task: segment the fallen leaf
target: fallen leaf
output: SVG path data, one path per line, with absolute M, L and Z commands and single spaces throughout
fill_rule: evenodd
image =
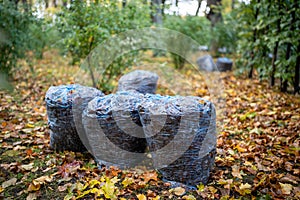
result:
M 8 187 L 16 184 L 17 180 L 17 178 L 13 178 L 9 180 L 2 183 L 2 188 L 4 189 Z
M 53 179 L 53 177 L 48 175 L 47 176 L 43 176 L 33 180 L 33 183 L 36 184 L 44 184 L 46 182 L 51 182 Z
M 26 200 L 36 200 L 38 196 L 38 194 L 36 193 L 29 193 L 27 197 L 26 196 Z
M 162 198 L 158 195 L 151 200 L 160 200 Z
M 30 164 L 21 165 L 21 168 L 27 171 L 31 170 L 34 166 L 33 167 L 34 163 L 30 163 Z
M 246 183 L 247 184 L 242 184 L 238 187 L 242 190 L 249 189 L 252 187 L 250 184 Z
M 235 177 L 240 178 L 238 179 L 242 179 L 242 176 L 241 175 L 239 166 L 235 165 L 231 167 L 232 169 L 232 173 L 231 174 Z
M 122 182 L 123 187 L 125 188 L 134 182 L 132 178 L 125 177 L 125 178 Z
M 182 199 L 187 200 L 196 200 L 196 198 L 192 195 L 186 195 L 182 197 Z
M 197 191 L 200 192 L 201 192 L 205 189 L 205 185 L 201 183 L 197 186 Z
M 282 193 L 286 195 L 289 195 L 293 189 L 293 186 L 290 184 L 284 184 L 279 182 L 279 185 L 280 183 Z
M 181 187 L 176 187 L 176 189 L 175 187 L 173 191 L 174 193 L 174 194 L 178 196 L 182 196 L 185 192 L 185 189 Z
M 108 178 L 106 178 L 106 182 L 104 184 L 101 188 L 103 191 L 105 197 L 108 198 L 114 199 L 116 198 L 116 194 L 118 191 L 117 187 L 114 185 L 114 181 Z
M 148 172 L 143 173 L 142 177 L 146 183 L 150 181 L 151 180 L 157 181 L 158 180 L 157 173 L 154 171 L 148 171 L 150 172 L 146 171 Z
M 62 186 L 58 186 L 58 191 L 61 192 L 65 191 L 65 190 L 73 184 L 70 183 L 68 183 Z
M 68 200 L 73 199 L 73 194 L 72 193 L 68 193 L 64 198 L 64 200 Z
M 139 200 L 147 200 L 147 197 L 143 194 L 138 194 L 136 195 L 138 199 Z
M 30 183 L 30 185 L 29 185 L 27 190 L 28 192 L 37 191 L 40 189 L 41 185 L 37 183 L 38 184 Z

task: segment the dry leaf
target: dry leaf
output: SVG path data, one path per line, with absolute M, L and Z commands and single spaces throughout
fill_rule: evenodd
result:
M 58 186 L 58 191 L 61 192 L 65 191 L 65 190 L 73 184 L 70 183 L 68 183 L 62 186 Z
M 4 189 L 8 187 L 16 184 L 17 180 L 17 178 L 13 178 L 9 180 L 2 183 L 2 188 Z
M 38 195 L 37 193 L 29 193 L 27 197 L 26 196 L 26 200 L 36 200 Z
M 293 189 L 293 186 L 290 184 L 284 184 L 279 182 L 279 185 L 280 183 L 282 193 L 286 195 L 289 195 Z
M 158 180 L 157 173 L 154 171 L 149 171 L 151 172 L 146 171 L 148 172 L 143 173 L 142 177 L 146 183 L 150 181 L 151 180 L 157 181 Z
M 192 195 L 186 195 L 182 197 L 182 199 L 187 200 L 196 200 L 196 198 Z
M 174 194 L 178 196 L 182 196 L 185 192 L 185 189 L 181 187 L 177 187 L 173 189 Z
M 31 164 L 21 165 L 21 168 L 27 171 L 31 170 L 34 166 L 33 167 L 34 163 L 29 163 Z
M 238 179 L 242 179 L 242 177 L 240 173 L 240 167 L 236 165 L 235 165 L 231 167 L 232 169 L 232 173 L 231 174 L 235 177 L 240 178 Z
M 46 182 L 51 182 L 53 178 L 52 176 L 46 175 L 48 176 L 43 176 L 33 180 L 33 183 L 37 185 L 38 184 L 44 184 Z
M 40 189 L 41 185 L 37 183 L 38 184 L 31 183 L 28 188 L 27 191 L 29 192 L 34 191 L 38 191 Z
M 147 200 L 147 197 L 143 194 L 138 194 L 136 195 L 138 199 L 139 200 Z
M 238 187 L 242 190 L 249 189 L 252 187 L 250 184 L 246 183 L 247 184 L 242 184 Z

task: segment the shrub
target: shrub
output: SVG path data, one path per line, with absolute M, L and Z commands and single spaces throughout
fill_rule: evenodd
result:
M 0 4 L 0 53 L 1 51 L 0 58 L 0 72 L 5 74 L 9 74 L 12 68 L 16 65 L 17 59 L 24 58 L 26 50 L 30 49 L 28 45 L 31 41 L 29 40 L 30 36 L 30 24 L 34 23 L 36 20 L 33 16 L 31 12 L 25 12 L 18 9 L 15 3 L 11 1 L 5 0 Z
M 73 64 L 79 64 L 93 49 L 112 36 L 130 29 L 133 29 L 148 26 L 150 25 L 150 19 L 148 7 L 140 3 L 132 2 L 130 1 L 123 9 L 114 1 L 108 3 L 104 1 L 88 4 L 83 1 L 74 1 L 69 9 L 65 9 L 59 15 L 57 22 L 58 29 L 64 36 L 63 43 L 66 47 L 65 53 L 70 53 L 73 59 Z M 132 52 L 128 55 L 125 55 L 115 59 L 115 60 L 110 66 L 106 68 L 100 80 L 93 84 L 105 91 L 106 92 L 111 91 L 113 87 L 113 79 L 120 75 L 124 69 L 131 66 L 136 56 L 136 52 Z
M 164 23 L 164 27 L 167 28 L 180 32 L 190 37 L 199 43 L 199 45 L 204 45 L 208 46 L 210 41 L 210 23 L 205 17 L 201 17 L 187 16 L 183 18 L 184 17 L 176 16 L 166 16 Z M 175 68 L 179 69 L 183 68 L 185 63 L 185 59 L 182 57 L 178 55 L 171 53 L 171 55 Z M 181 45 L 184 46 L 186 45 Z

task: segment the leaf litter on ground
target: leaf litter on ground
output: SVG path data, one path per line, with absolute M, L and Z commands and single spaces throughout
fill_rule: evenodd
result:
M 230 72 L 220 74 L 224 86 L 225 108 L 218 114 L 218 122 L 219 130 L 217 144 L 217 155 L 214 168 L 211 174 L 211 179 L 207 185 L 199 184 L 196 190 L 188 191 L 181 187 L 171 188 L 169 183 L 163 182 L 156 171 L 126 170 L 120 170 L 116 168 L 98 168 L 90 154 L 86 153 L 62 152 L 54 152 L 49 145 L 49 132 L 44 101 L 44 96 L 49 86 L 53 85 L 74 83 L 70 75 L 78 70 L 76 66 L 68 67 L 68 60 L 59 56 L 56 51 L 45 52 L 44 59 L 35 61 L 34 66 L 34 73 L 31 73 L 29 67 L 23 60 L 20 64 L 24 66 L 14 73 L 14 92 L 0 91 L 1 104 L 0 109 L 0 127 L 1 131 L 0 140 L 0 199 L 156 199 L 233 199 L 237 198 L 252 199 L 257 197 L 265 199 L 287 199 L 300 198 L 300 157 L 299 153 L 300 133 L 300 102 L 299 97 L 281 93 L 269 87 L 267 83 L 235 76 Z M 209 92 L 202 75 L 190 68 L 180 71 L 192 87 L 193 95 L 209 98 Z M 171 92 L 161 83 L 158 89 L 163 94 Z M 172 63 L 167 59 L 163 59 L 164 63 Z

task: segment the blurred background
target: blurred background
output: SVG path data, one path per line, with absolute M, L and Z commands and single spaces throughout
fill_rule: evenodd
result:
M 32 73 L 34 69 L 32 59 L 42 59 L 45 52 L 53 49 L 63 56 L 70 58 L 69 64 L 78 66 L 95 47 L 113 35 L 132 29 L 155 26 L 163 27 L 181 32 L 200 43 L 197 51 L 207 52 L 215 58 L 224 57 L 232 59 L 234 63 L 234 72 L 252 78 L 257 78 L 261 80 L 267 80 L 271 87 L 275 86 L 284 92 L 299 93 L 299 55 L 300 49 L 299 34 L 300 20 L 299 4 L 297 0 L 278 0 L 274 1 L 266 0 L 246 1 L 234 0 L 112 0 L 78 1 L 74 0 L 2 0 L 0 6 L 0 47 L 1 51 L 0 58 L 1 88 L 11 88 L 9 82 L 15 71 L 22 67 L 18 60 L 22 59 L 30 66 Z M 124 70 L 133 66 L 137 56 L 142 52 L 135 52 L 128 56 L 118 59 L 110 66 L 102 80 L 97 85 L 103 90 L 109 92 L 113 88 L 110 82 L 120 76 Z M 175 69 L 183 69 L 185 65 L 185 60 L 179 56 L 165 52 L 161 53 L 155 51 L 152 56 L 161 56 L 170 58 Z

